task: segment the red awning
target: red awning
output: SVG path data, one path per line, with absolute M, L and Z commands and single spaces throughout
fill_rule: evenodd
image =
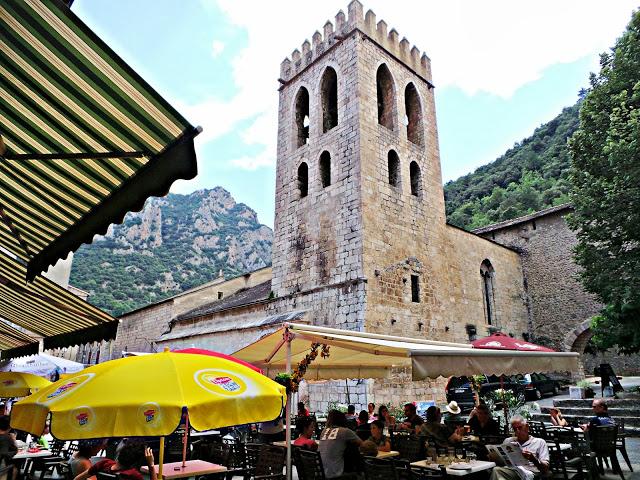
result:
M 555 352 L 555 350 L 519 339 L 511 337 L 503 333 L 498 332 L 491 335 L 471 342 L 473 348 L 486 349 L 509 350 L 536 352 Z

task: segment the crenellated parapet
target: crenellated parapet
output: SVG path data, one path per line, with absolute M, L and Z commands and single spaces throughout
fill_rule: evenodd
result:
M 280 70 L 280 82 L 286 82 L 299 73 L 321 56 L 334 45 L 342 40 L 355 30 L 359 30 L 427 81 L 431 82 L 431 69 L 429 57 L 414 46 L 404 37 L 400 39 L 398 32 L 393 28 L 389 31 L 385 20 L 376 21 L 376 14 L 370 10 L 364 13 L 362 4 L 357 0 L 353 0 L 348 4 L 347 15 L 341 10 L 336 14 L 333 24 L 329 19 L 325 24 L 322 31 L 316 31 L 312 36 L 311 44 L 308 39 L 302 44 L 301 49 L 294 50 L 290 57 L 283 59 Z

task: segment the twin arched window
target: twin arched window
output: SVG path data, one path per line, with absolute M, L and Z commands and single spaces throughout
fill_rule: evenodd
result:
M 377 100 L 378 112 L 378 123 L 392 130 L 395 130 L 394 121 L 396 114 L 396 100 L 395 85 L 390 71 L 386 64 L 381 64 L 378 69 L 376 75 Z M 406 87 L 404 92 L 405 108 L 406 115 L 405 120 L 408 140 L 416 144 L 422 145 L 424 136 L 423 129 L 422 110 L 418 91 L 413 83 L 409 83 Z
M 319 170 L 321 185 L 323 189 L 331 185 L 331 154 L 327 151 L 323 151 L 319 159 Z M 298 167 L 297 176 L 297 186 L 300 198 L 304 198 L 308 195 L 309 179 L 309 170 L 306 162 L 302 162 Z
M 401 183 L 400 164 L 400 160 L 398 154 L 393 149 L 388 152 L 387 162 L 388 170 L 388 181 L 391 186 L 395 187 L 399 187 Z M 412 161 L 409 167 L 410 187 L 412 196 L 420 197 L 422 194 L 422 177 L 420 167 L 416 161 Z
M 337 76 L 336 71 L 331 67 L 327 67 L 324 73 L 320 84 L 322 116 L 322 125 L 323 133 L 327 132 L 338 125 L 338 107 Z M 296 95 L 295 104 L 296 147 L 300 147 L 308 143 L 310 131 L 310 99 L 308 90 L 303 86 L 299 88 Z

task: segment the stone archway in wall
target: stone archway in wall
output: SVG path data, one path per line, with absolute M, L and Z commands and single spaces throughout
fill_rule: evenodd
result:
M 566 335 L 563 343 L 565 351 L 571 351 L 579 353 L 582 357 L 586 347 L 593 334 L 590 328 L 590 319 L 587 319 L 572 330 Z M 582 358 L 579 364 L 580 371 L 574 376 L 578 378 L 584 378 L 585 373 Z

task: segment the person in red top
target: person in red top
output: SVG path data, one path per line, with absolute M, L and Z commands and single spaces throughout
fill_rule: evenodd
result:
M 293 442 L 293 445 L 297 446 L 314 451 L 318 449 L 318 444 L 312 439 L 315 429 L 316 424 L 312 417 L 307 416 L 300 418 L 296 426 L 301 432 L 300 436 Z
M 121 480 L 144 480 L 139 468 L 144 462 L 149 468 L 150 476 L 150 480 L 157 480 L 157 475 L 154 466 L 154 459 L 153 454 L 150 448 L 141 443 L 133 442 L 125 445 L 119 452 L 116 460 L 108 459 L 101 460 L 82 473 L 76 476 L 74 480 L 85 480 L 90 477 L 96 476 L 98 472 L 113 474 L 118 474 Z
M 297 410 L 298 410 L 297 416 L 301 417 L 305 417 L 310 415 L 309 411 L 305 407 L 305 403 L 303 402 L 298 402 L 297 406 Z

